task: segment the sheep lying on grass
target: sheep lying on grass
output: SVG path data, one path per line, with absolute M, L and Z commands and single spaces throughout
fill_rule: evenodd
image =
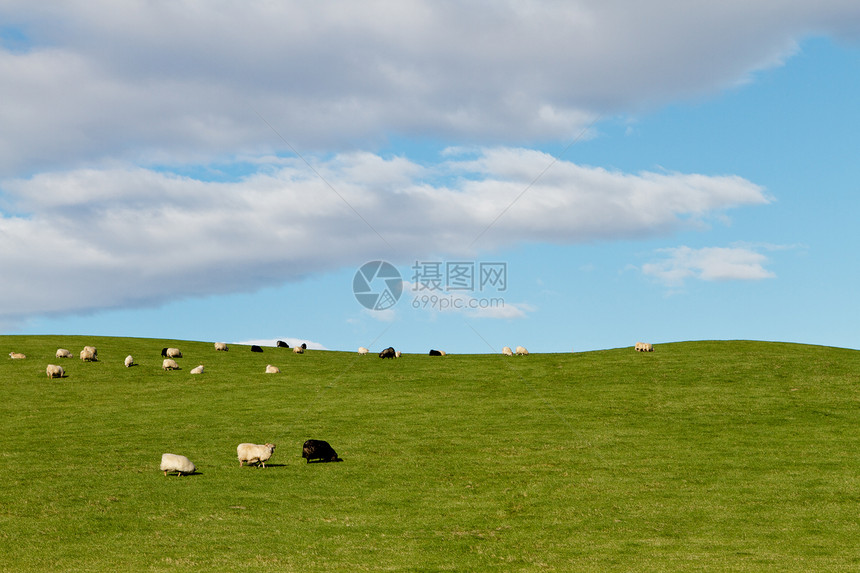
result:
M 270 364 L 266 366 L 266 368 L 265 373 L 269 374 L 273 374 L 280 373 L 280 369 L 277 367 Z
M 190 370 L 190 374 L 202 374 L 204 371 L 204 366 L 202 365 L 198 365 L 198 366 Z
M 175 472 L 179 475 L 186 475 L 193 474 L 196 469 L 195 465 L 185 456 L 168 453 L 163 453 L 159 470 L 163 471 L 165 476 L 169 473 Z
M 50 364 L 46 367 L 47 378 L 61 378 L 65 375 L 64 370 L 61 366 Z
M 292 349 L 294 353 L 299 354 L 303 354 L 305 350 L 306 349 L 301 346 L 296 346 Z
M 26 355 L 22 353 L 11 352 L 9 353 L 10 359 L 16 360 L 21 359 L 26 359 Z
M 259 464 L 265 469 L 265 461 L 268 461 L 274 452 L 276 445 L 269 443 L 262 445 L 247 443 L 242 443 L 237 446 L 237 455 L 241 468 L 244 463 L 253 464 Z

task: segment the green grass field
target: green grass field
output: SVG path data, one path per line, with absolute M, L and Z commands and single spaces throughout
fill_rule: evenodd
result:
M 272 347 L 257 355 L 238 345 L 217 353 L 210 342 L 85 337 L 1 336 L 0 343 L 0 567 L 5 571 L 676 571 L 859 571 L 860 555 L 860 351 L 745 341 L 662 344 L 646 355 L 630 348 L 570 354 L 428 356 L 408 355 L 394 361 L 342 352 L 310 351 L 303 355 Z M 239 467 L 235 453 L 238 442 L 278 444 L 268 468 Z M 305 464 L 300 445 L 310 437 L 329 441 L 345 462 Z M 195 476 L 165 476 L 157 469 L 163 452 L 185 454 L 198 466 Z M 175 345 L 183 351 L 180 371 L 162 372 L 160 350 Z M 75 357 L 85 344 L 98 346 L 99 363 L 83 363 Z M 50 380 L 44 372 L 48 362 L 65 366 L 67 378 Z M 70 348 L 75 358 L 55 359 L 57 347 Z M 280 375 L 263 374 L 267 363 L 281 367 Z M 124 368 L 125 355 L 132 354 L 139 366 Z M 206 373 L 194 377 L 187 372 L 202 363 Z M 26 360 L 9 360 L 10 351 L 26 353 Z

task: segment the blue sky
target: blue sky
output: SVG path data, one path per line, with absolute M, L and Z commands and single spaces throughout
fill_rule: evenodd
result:
M 814 5 L 761 2 L 707 7 L 569 2 L 370 4 L 361 14 L 348 2 L 259 4 L 202 11 L 194 4 L 69 3 L 41 12 L 22 2 L 2 2 L 1 69 L 0 137 L 0 332 L 107 335 L 237 342 L 287 340 L 337 350 L 394 346 L 406 352 L 484 353 L 524 344 L 531 352 L 563 352 L 698 339 L 761 339 L 860 348 L 856 219 L 860 208 L 860 112 L 860 8 L 833 1 Z M 506 288 L 422 290 L 415 263 L 503 263 Z M 365 309 L 353 294 L 354 275 L 364 262 L 390 261 L 406 281 L 399 302 L 384 311 Z M 480 304 L 492 297 L 496 308 L 441 310 L 440 304 Z

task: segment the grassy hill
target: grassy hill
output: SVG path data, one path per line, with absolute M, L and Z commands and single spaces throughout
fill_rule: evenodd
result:
M 303 355 L 269 347 L 258 355 L 239 345 L 218 353 L 209 342 L 88 337 L 0 336 L 0 568 L 5 571 L 235 571 L 240 570 L 302 571 L 419 570 L 444 571 L 860 571 L 860 352 L 844 349 L 744 341 L 663 344 L 647 355 L 628 348 L 573 354 L 427 356 L 409 355 L 393 361 L 343 352 L 309 351 Z M 238 467 L 237 443 L 277 443 L 269 468 Z M 345 462 L 305 465 L 300 447 L 307 438 L 328 439 Z M 191 477 L 166 477 L 157 470 L 162 452 L 187 455 L 199 470 Z M 98 347 L 99 363 L 53 358 L 58 346 L 77 354 L 87 343 Z M 180 371 L 162 372 L 160 350 L 173 345 L 184 351 Z M 44 374 L 47 363 L 63 364 L 68 377 L 51 380 Z M 263 374 L 268 363 L 281 367 L 280 375 Z M 123 359 L 130 353 L 139 366 L 124 368 Z M 10 351 L 26 353 L 26 360 L 8 360 Z M 199 363 L 207 370 L 200 376 L 188 374 Z

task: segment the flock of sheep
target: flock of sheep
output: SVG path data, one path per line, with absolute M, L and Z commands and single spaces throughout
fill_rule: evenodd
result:
M 182 358 L 182 352 L 177 348 L 163 348 L 162 353 L 162 369 L 166 371 L 180 369 L 175 359 Z M 90 362 L 98 361 L 97 349 L 92 346 L 86 346 L 80 353 L 80 360 Z M 55 364 L 49 364 L 46 369 L 47 378 L 65 378 L 65 371 L 63 367 Z M 522 346 L 518 346 L 513 350 L 506 345 L 502 350 L 502 354 L 507 356 L 522 355 L 529 355 L 528 350 Z M 402 353 L 391 346 L 378 353 L 380 358 L 400 358 Z M 653 352 L 653 345 L 649 343 L 636 342 L 634 349 L 639 352 Z M 71 351 L 61 348 L 56 351 L 56 358 L 68 358 L 72 357 Z M 280 369 L 276 366 L 268 364 L 265 370 L 267 374 L 280 374 Z M 221 342 L 217 342 L 213 344 L 216 351 L 228 351 L 228 344 Z M 26 359 L 26 354 L 15 352 L 9 352 L 10 360 Z M 204 370 L 204 365 L 198 365 L 190 370 L 190 374 L 202 374 Z M 134 358 L 130 355 L 125 358 L 124 363 L 126 367 L 135 366 Z M 445 351 L 430 349 L 429 356 L 446 356 Z M 294 353 L 302 354 L 307 347 L 305 343 L 292 349 Z M 366 355 L 370 352 L 368 348 L 361 346 L 358 350 L 358 355 Z M 255 345 L 251 347 L 251 352 L 263 352 L 261 347 Z M 279 340 L 276 346 L 290 349 L 287 344 Z
M 237 457 L 241 468 L 245 463 L 265 468 L 265 462 L 270 460 L 277 445 L 270 443 L 262 444 L 242 443 L 237 446 Z M 321 462 L 334 462 L 343 461 L 328 442 L 323 440 L 309 439 L 304 442 L 302 450 L 302 458 L 306 459 L 306 463 L 310 463 L 314 460 Z M 196 467 L 186 456 L 164 452 L 161 459 L 160 469 L 166 476 L 171 473 L 175 473 L 179 476 L 194 474 Z
M 246 464 L 265 468 L 265 463 L 273 455 L 276 445 L 271 443 L 262 444 L 242 443 L 237 446 L 237 455 L 240 467 Z M 309 463 L 313 460 L 326 461 L 341 461 L 334 450 L 327 442 L 320 440 L 307 440 L 303 445 L 302 457 Z M 175 473 L 180 476 L 193 474 L 197 468 L 186 456 L 169 453 L 163 453 L 160 468 L 166 477 L 169 473 Z M 180 369 L 175 358 L 182 358 L 182 352 L 177 348 L 163 348 L 161 353 L 163 358 L 162 369 L 166 371 Z M 85 346 L 80 353 L 80 360 L 87 362 L 98 362 L 98 352 L 94 346 Z M 65 370 L 61 365 L 49 364 L 45 370 L 49 379 L 65 377 Z M 528 355 L 528 349 L 518 345 L 514 351 L 506 345 L 502 350 L 502 354 L 507 356 Z M 378 354 L 380 358 L 400 358 L 402 353 L 389 346 Z M 637 342 L 633 348 L 639 352 L 653 352 L 653 345 L 649 343 Z M 72 358 L 72 353 L 67 349 L 59 348 L 56 352 L 56 358 Z M 9 352 L 10 359 L 17 360 L 27 359 L 25 353 Z M 214 345 L 215 351 L 228 351 L 228 344 L 217 341 Z M 279 367 L 268 364 L 265 371 L 268 375 L 280 373 Z M 135 366 L 133 357 L 129 354 L 124 361 L 125 368 Z M 205 366 L 200 365 L 190 370 L 190 374 L 202 374 Z M 303 344 L 292 349 L 296 353 L 301 355 L 307 347 Z M 429 356 L 446 356 L 444 351 L 430 350 Z M 358 355 L 367 355 L 370 351 L 365 347 L 359 347 Z M 262 352 L 262 348 L 256 345 L 251 347 L 251 352 Z M 277 340 L 277 346 L 289 348 L 288 344 Z
M 175 359 L 182 358 L 182 352 L 177 348 L 163 348 L 161 354 L 163 358 L 162 369 L 166 371 L 181 369 Z M 95 346 L 85 346 L 80 353 L 80 360 L 87 362 L 98 362 L 98 354 Z M 56 364 L 48 364 L 46 368 L 47 378 L 62 378 L 66 377 L 65 369 L 61 366 Z M 60 348 L 56 350 L 55 358 L 71 358 L 72 354 L 68 349 Z M 217 342 L 213 344 L 216 351 L 228 351 L 228 344 L 221 342 Z M 26 355 L 18 352 L 9 352 L 9 358 L 15 360 L 26 359 Z M 124 360 L 124 367 L 136 366 L 132 355 L 128 355 Z M 190 370 L 190 374 L 202 374 L 204 370 L 204 365 L 198 365 Z M 305 343 L 292 349 L 293 353 L 302 354 L 307 347 Z M 266 368 L 265 373 L 280 373 L 280 369 L 270 364 Z M 262 352 L 261 348 L 255 345 L 250 348 L 254 352 Z M 284 342 L 278 340 L 278 346 L 289 348 Z

